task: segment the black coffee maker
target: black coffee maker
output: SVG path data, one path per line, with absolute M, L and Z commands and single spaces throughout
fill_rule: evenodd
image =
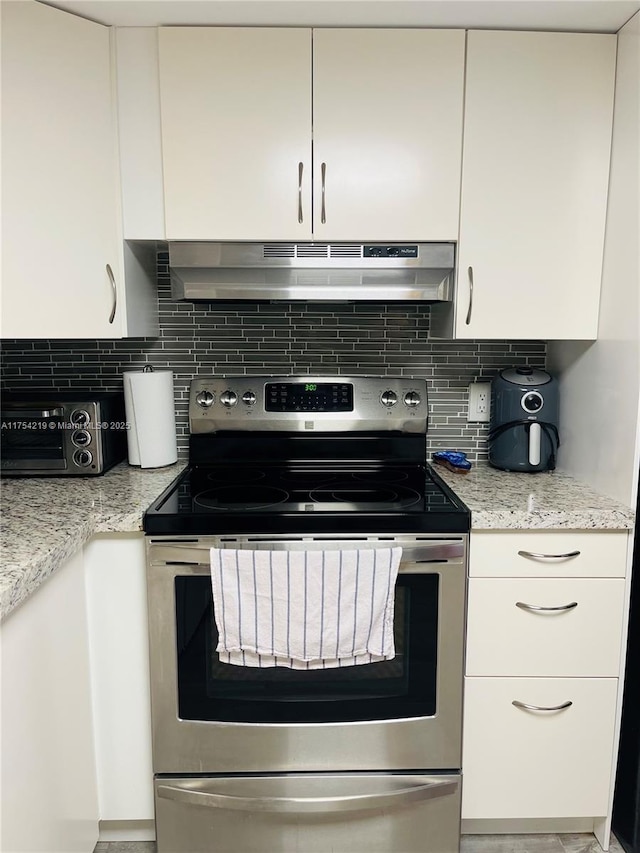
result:
M 491 412 L 488 455 L 490 464 L 494 467 L 509 471 L 536 472 L 555 469 L 557 451 L 559 444 L 558 421 L 558 382 L 545 371 L 525 366 L 510 368 L 502 371 L 492 380 L 491 399 Z

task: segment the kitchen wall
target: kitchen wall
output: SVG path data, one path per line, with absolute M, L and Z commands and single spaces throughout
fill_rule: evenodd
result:
M 523 364 L 545 367 L 546 343 L 538 341 L 439 341 L 429 339 L 430 307 L 413 304 L 393 306 L 385 304 L 239 304 L 219 305 L 180 303 L 171 300 L 167 252 L 158 252 L 160 334 L 158 338 L 88 341 L 4 341 L 0 359 L 1 388 L 89 388 L 113 390 L 122 388 L 122 371 L 139 368 L 148 363 L 174 371 L 179 448 L 182 454 L 187 452 L 187 412 L 189 380 L 196 374 L 310 373 L 352 375 L 403 375 L 427 378 L 430 398 L 429 452 L 441 448 L 463 449 L 472 461 L 486 458 L 486 424 L 467 424 L 467 384 L 475 379 L 489 379 L 501 368 Z

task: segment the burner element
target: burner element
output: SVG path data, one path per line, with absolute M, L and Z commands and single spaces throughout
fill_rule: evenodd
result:
M 194 498 L 194 503 L 207 510 L 222 511 L 238 511 L 242 512 L 263 509 L 280 504 L 287 500 L 288 496 L 287 492 L 276 487 L 260 486 L 248 490 L 241 487 L 231 486 L 212 489 L 201 493 Z

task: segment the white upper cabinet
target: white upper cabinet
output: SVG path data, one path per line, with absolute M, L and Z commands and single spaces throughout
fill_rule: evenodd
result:
M 464 31 L 210 28 L 162 28 L 159 32 L 162 129 L 167 238 L 225 240 L 380 240 L 456 239 L 458 224 L 465 35 Z
M 223 240 L 278 239 L 302 240 L 311 238 L 311 31 L 307 29 L 213 28 L 160 28 L 159 49 L 166 230 L 167 239 Z
M 128 334 L 149 334 L 153 329 L 155 291 L 147 275 L 153 254 L 147 248 L 124 245 L 121 239 L 119 180 L 113 105 L 110 29 L 34 1 L 2 3 L 2 338 L 116 338 Z M 125 272 L 131 279 L 125 288 Z
M 465 36 L 462 30 L 315 29 L 313 38 L 314 236 L 320 240 L 413 240 L 456 241 L 458 232 Z
M 559 33 L 473 31 L 468 33 L 462 192 L 455 333 L 458 338 L 596 339 L 597 333 L 612 124 L 616 45 L 614 35 Z

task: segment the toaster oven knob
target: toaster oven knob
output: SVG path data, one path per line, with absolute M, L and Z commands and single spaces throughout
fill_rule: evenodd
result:
M 380 398 L 381 404 L 388 408 L 394 406 L 397 402 L 397 394 L 391 390 L 387 390 L 382 393 Z
M 238 400 L 238 397 L 235 391 L 229 390 L 224 390 L 220 395 L 220 402 L 224 407 L 230 408 L 236 405 Z
M 85 430 L 77 430 L 72 433 L 71 440 L 74 445 L 78 447 L 85 447 L 91 443 L 91 436 L 89 432 Z
M 87 450 L 76 450 L 73 456 L 73 460 L 78 466 L 85 467 L 89 466 L 93 462 L 93 457 L 91 452 Z
M 90 416 L 88 412 L 80 409 L 76 409 L 71 412 L 70 418 L 70 422 L 76 425 L 80 426 L 84 426 L 90 422 Z
M 250 406 L 255 404 L 256 400 L 256 394 L 252 391 L 245 391 L 242 396 L 242 400 L 246 405 Z
M 198 393 L 196 397 L 196 401 L 198 405 L 204 408 L 207 408 L 212 406 L 214 402 L 214 394 L 211 392 L 206 390 Z
M 414 407 L 418 406 L 421 402 L 421 398 L 418 392 L 414 391 L 410 391 L 405 394 L 404 399 L 404 403 L 409 407 Z

